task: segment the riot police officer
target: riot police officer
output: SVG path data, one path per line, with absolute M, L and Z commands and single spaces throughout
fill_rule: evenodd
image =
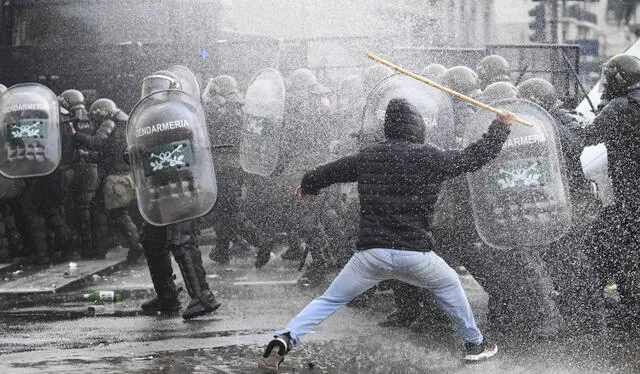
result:
M 563 314 L 573 317 L 567 320 L 575 324 L 574 329 L 591 326 L 600 319 L 601 289 L 595 280 L 594 268 L 584 258 L 585 247 L 580 245 L 588 225 L 598 208 L 583 172 L 580 158 L 583 147 L 583 131 L 576 117 L 568 110 L 563 108 L 556 91 L 551 83 L 541 78 L 531 78 L 518 85 L 518 97 L 536 103 L 545 109 L 555 119 L 567 171 L 568 185 L 572 203 L 573 224 L 571 231 L 559 240 L 551 244 L 548 249 L 541 249 L 546 266 L 560 296 L 556 299 Z
M 379 64 L 369 66 L 365 69 L 362 75 L 362 79 L 363 91 L 366 99 L 370 93 L 381 81 L 390 76 L 393 75 L 393 71 L 389 67 Z
M 90 209 L 98 186 L 98 163 L 99 153 L 95 144 L 90 144 L 86 141 L 95 135 L 96 130 L 90 120 L 85 106 L 83 94 L 76 90 L 66 90 L 59 97 L 60 105 L 69 112 L 69 126 L 73 136 L 74 148 L 73 175 L 71 183 L 72 196 L 76 217 L 76 223 L 80 238 L 83 258 L 105 258 L 106 252 L 97 252 L 94 246 L 92 228 L 93 228 Z
M 441 81 L 444 86 L 470 97 L 475 97 L 479 96 L 481 92 L 479 88 L 478 76 L 474 71 L 467 67 L 463 66 L 456 66 L 447 70 L 442 76 Z M 454 121 L 456 142 L 460 144 L 464 131 L 464 125 L 469 117 L 475 113 L 476 109 L 473 105 L 456 97 L 452 97 L 454 112 Z
M 236 80 L 230 75 L 220 75 L 211 80 L 203 95 L 205 112 L 207 116 L 210 141 L 213 147 L 214 157 L 218 179 L 218 185 L 219 197 L 213 213 L 206 218 L 211 219 L 217 236 L 216 246 L 209 254 L 210 259 L 226 265 L 230 259 L 230 247 L 240 234 L 241 229 L 240 224 L 239 207 L 243 182 L 243 174 L 239 162 L 239 152 L 244 114 L 243 110 L 244 100 L 238 89 Z
M 89 113 L 92 121 L 100 124 L 95 136 L 85 140 L 89 143 L 99 143 L 94 145 L 99 151 L 99 180 L 97 194 L 94 200 L 93 209 L 95 245 L 99 252 L 106 252 L 106 248 L 102 248 L 106 242 L 108 222 L 110 217 L 123 235 L 129 249 L 127 257 L 128 262 L 135 262 L 142 254 L 142 248 L 139 238 L 138 229 L 129 214 L 129 206 L 133 198 L 134 193 L 132 183 L 129 175 L 131 167 L 122 159 L 122 152 L 126 147 L 126 126 L 128 119 L 128 115 L 118 108 L 112 100 L 105 98 L 97 99 L 91 106 Z
M 447 70 L 446 66 L 436 63 L 432 63 L 428 65 L 421 71 L 421 75 L 437 83 L 441 80 L 442 76 Z
M 512 83 L 508 82 L 495 82 L 486 87 L 482 92 L 481 97 L 484 103 L 491 103 L 496 102 L 502 100 L 513 99 L 517 98 L 518 94 L 518 90 Z
M 206 280 L 206 272 L 203 265 L 201 253 L 198 246 L 199 229 L 197 220 L 190 220 L 182 222 L 169 224 L 165 226 L 156 226 L 145 221 L 142 230 L 141 241 L 157 297 L 142 304 L 142 311 L 147 312 L 177 312 L 180 308 L 180 302 L 178 298 L 178 290 L 174 282 L 173 271 L 169 254 L 172 253 L 180 268 L 191 301 L 182 313 L 183 319 L 191 319 L 217 310 L 221 304 L 217 301 Z M 181 90 L 182 86 L 179 78 L 173 71 L 157 71 L 143 79 L 142 88 L 142 100 L 148 99 L 153 100 L 152 94 L 168 90 Z M 188 92 L 198 107 L 200 95 L 193 92 Z M 138 170 L 138 175 L 145 176 L 145 170 Z M 132 111 L 131 117 L 135 116 Z M 130 121 L 129 126 L 133 126 Z
M 640 59 L 631 55 L 621 54 L 613 57 L 604 65 L 601 79 L 610 100 L 598 115 L 591 126 L 586 128 L 586 144 L 590 145 L 602 142 L 606 145 L 608 152 L 608 170 L 613 184 L 615 204 L 604 208 L 585 239 L 590 246 L 590 256 L 593 260 L 603 283 L 608 279 L 613 279 L 617 282 L 622 304 L 627 307 L 631 315 L 637 316 L 640 309 L 640 263 L 638 254 L 640 238 L 639 232 L 640 200 L 637 189 L 638 181 L 640 176 L 638 164 L 640 157 L 640 132 L 637 124 L 640 117 Z
M 511 80 L 510 74 L 511 70 L 509 62 L 503 57 L 499 55 L 490 55 L 485 57 L 477 64 L 476 69 L 479 81 L 480 88 L 483 89 L 495 82 L 510 82 Z
M 328 263 L 323 249 L 327 247 L 328 239 L 321 222 L 326 202 L 320 199 L 307 204 L 294 201 L 290 195 L 285 193 L 286 187 L 295 181 L 303 170 L 327 159 L 328 155 L 327 151 L 334 125 L 331 111 L 327 96 L 328 90 L 319 84 L 314 73 L 308 69 L 300 68 L 290 74 L 285 106 L 283 135 L 280 144 L 280 164 L 276 170 L 280 177 L 280 183 L 285 199 L 282 203 L 288 213 L 283 216 L 285 229 L 288 233 L 290 251 L 298 251 L 303 248 L 301 259 L 304 260 L 308 251 L 312 254 L 313 261 L 301 281 L 309 280 L 313 282 L 324 276 Z

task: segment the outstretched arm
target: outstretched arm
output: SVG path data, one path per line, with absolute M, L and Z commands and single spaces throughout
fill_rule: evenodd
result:
M 348 156 L 327 164 L 317 166 L 312 170 L 306 173 L 303 178 L 299 190 L 299 195 L 318 194 L 321 189 L 336 183 L 345 183 L 357 181 L 358 176 L 357 169 L 357 165 L 359 154 Z

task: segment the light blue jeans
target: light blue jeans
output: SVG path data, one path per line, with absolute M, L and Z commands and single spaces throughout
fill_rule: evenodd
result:
M 312 301 L 295 317 L 290 321 L 285 330 L 275 332 L 276 336 L 286 333 L 290 334 L 294 345 L 301 341 L 307 333 L 347 303 L 381 281 L 395 279 L 417 286 L 428 288 L 434 293 L 439 303 L 448 314 L 463 342 L 481 343 L 484 339 L 476 324 L 473 314 L 457 273 L 441 258 L 433 252 L 420 252 L 381 248 L 372 249 L 357 251 L 322 296 Z

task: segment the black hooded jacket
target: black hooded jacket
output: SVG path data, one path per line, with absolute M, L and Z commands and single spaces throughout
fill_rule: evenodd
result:
M 482 139 L 462 150 L 443 150 L 424 143 L 425 124 L 415 107 L 404 99 L 392 99 L 387 107 L 384 128 L 387 141 L 366 147 L 358 153 L 315 168 L 304 175 L 301 186 L 305 193 L 316 194 L 323 188 L 335 183 L 357 182 L 361 208 L 360 215 L 358 249 L 389 248 L 404 250 L 427 251 L 435 249 L 429 223 L 442 182 L 466 172 L 475 171 L 498 155 L 509 134 L 509 128 L 494 121 Z

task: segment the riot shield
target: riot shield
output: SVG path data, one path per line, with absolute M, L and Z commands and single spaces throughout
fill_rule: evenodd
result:
M 206 214 L 213 208 L 217 195 L 216 180 L 204 113 L 197 99 L 184 92 L 176 90 L 168 90 L 154 93 L 144 98 L 134 107 L 127 125 L 127 141 L 135 184 L 138 207 L 144 219 L 152 225 L 162 226 L 198 218 Z
M 425 143 L 432 144 L 442 148 L 450 148 L 454 143 L 453 112 L 452 103 L 449 97 L 443 92 L 407 76 L 399 73 L 385 79 L 373 89 L 367 98 L 360 138 L 362 145 L 384 140 L 383 126 L 387 105 L 392 98 L 405 98 L 416 107 L 422 115 L 426 126 L 425 135 Z
M 60 120 L 60 113 L 58 101 L 54 93 L 46 87 L 35 83 L 28 83 L 11 86 L 0 98 L 0 121 L 2 133 L 0 137 L 0 173 L 9 178 L 20 178 L 42 176 L 49 174 L 55 170 L 61 159 Z
M 534 246 L 545 245 L 558 240 L 569 230 L 571 223 L 571 206 L 566 181 L 566 174 L 560 144 L 554 119 L 541 107 L 528 101 L 518 100 L 505 100 L 494 104 L 496 108 L 511 111 L 521 118 L 535 124 L 531 127 L 515 124 L 511 127 L 511 133 L 498 157 L 478 171 L 467 175 L 470 190 L 471 202 L 477 232 L 484 242 L 491 247 L 503 249 L 513 249 L 525 246 Z M 468 122 L 463 141 L 466 146 L 480 138 L 495 117 L 494 113 L 484 110 L 475 114 Z
M 283 81 L 279 72 L 272 69 L 265 69 L 257 73 L 246 92 L 244 109 L 245 113 L 245 118 L 240 148 L 240 164 L 246 172 L 263 176 L 269 176 L 277 166 L 279 155 L 279 142 L 283 119 L 285 96 L 285 91 Z
M 175 65 L 168 69 L 170 71 L 176 74 L 179 80 L 181 86 L 181 90 L 185 92 L 194 98 L 199 102 L 201 97 L 201 92 L 199 83 L 194 73 L 188 68 L 182 65 Z

